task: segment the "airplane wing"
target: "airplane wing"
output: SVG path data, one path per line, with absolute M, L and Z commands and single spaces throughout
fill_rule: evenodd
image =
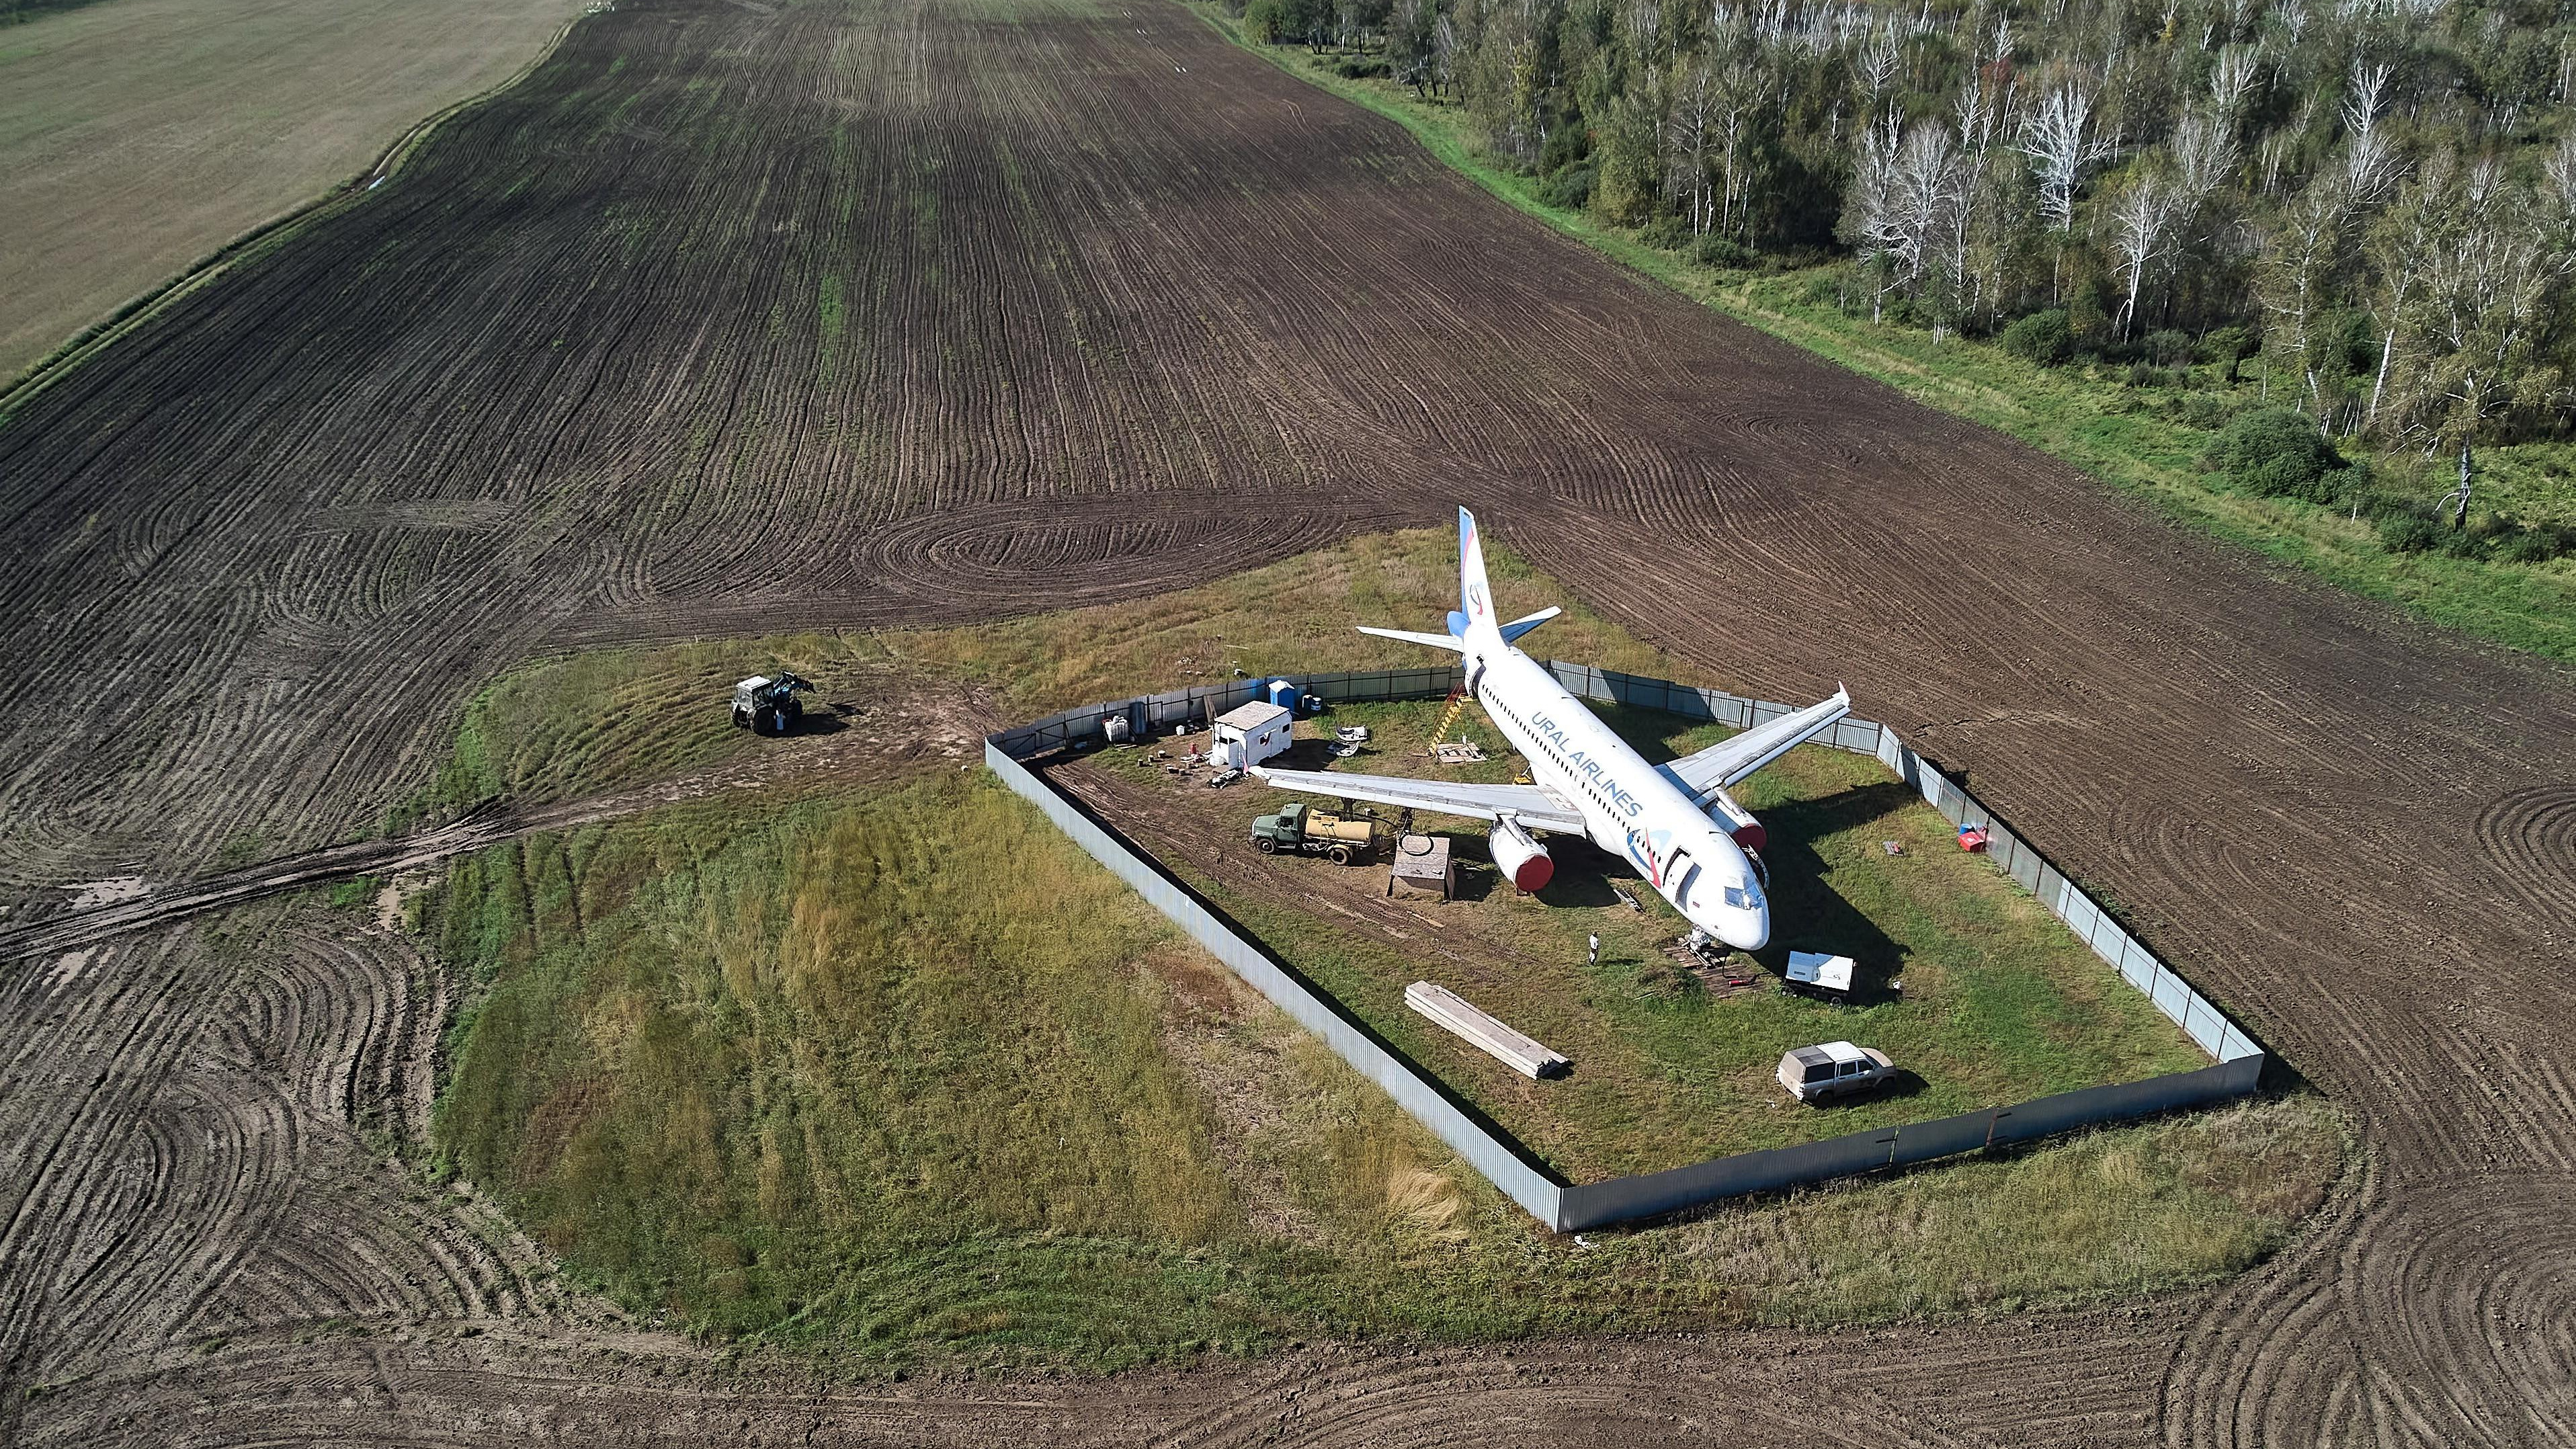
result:
M 1848 691 L 1839 688 L 1836 696 L 1746 730 L 1730 738 L 1660 767 L 1662 773 L 1704 805 L 1722 788 L 1737 783 L 1812 736 L 1834 725 L 1849 712 Z
M 1529 829 L 1571 834 L 1587 834 L 1579 809 L 1556 794 L 1536 786 L 1472 784 L 1343 773 L 1272 770 L 1256 766 L 1249 772 L 1275 787 L 1486 820 L 1512 814 Z

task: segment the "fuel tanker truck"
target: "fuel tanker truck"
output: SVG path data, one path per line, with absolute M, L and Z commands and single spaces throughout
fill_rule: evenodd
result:
M 1341 865 L 1366 857 L 1374 845 L 1378 821 L 1367 816 L 1349 816 L 1318 810 L 1302 802 L 1286 805 L 1279 813 L 1257 817 L 1251 828 L 1251 842 L 1261 853 L 1295 852 L 1323 856 Z

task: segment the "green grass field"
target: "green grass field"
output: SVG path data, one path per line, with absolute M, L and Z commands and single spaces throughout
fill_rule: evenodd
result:
M 2438 625 L 2562 661 L 2576 661 L 2576 557 L 2529 565 L 2388 550 L 2368 517 L 2353 519 L 2336 509 L 2236 492 L 2194 466 L 2215 432 L 2185 419 L 2182 392 L 2167 386 L 2132 388 L 2103 370 L 2039 367 L 2006 355 L 1997 345 L 1846 316 L 1829 298 L 1832 267 L 1777 273 L 1715 270 L 1646 244 L 1633 231 L 1540 201 L 1538 180 L 1492 164 L 1472 118 L 1456 106 L 1425 102 L 1391 79 L 1345 79 L 1331 68 L 1341 57 L 1313 55 L 1302 47 L 1254 44 L 1213 4 L 1189 0 L 1190 7 L 1219 31 L 1298 78 L 1404 125 L 1436 158 L 1528 215 L 1706 306 L 1903 392 L 1915 401 L 2004 432 L 2135 496 L 2166 515 L 2358 594 L 2391 603 Z M 2561 442 L 2482 449 L 2479 506 L 2537 522 L 2576 520 L 2576 447 Z M 2383 459 L 2392 483 L 2431 498 L 2448 486 L 2439 466 Z M 2260 363 L 2223 400 L 2230 410 L 2260 395 Z
M 346 183 L 426 116 L 502 82 L 535 59 L 583 7 L 568 0 L 455 0 L 432 7 L 375 0 L 43 0 L 31 10 L 0 11 L 0 257 L 8 260 L 9 287 L 0 290 L 0 388 L 134 299 L 178 277 L 236 239 Z
M 1418 907 L 1414 927 L 1448 949 L 1437 956 L 1386 938 L 1347 914 L 1384 885 L 1384 871 L 1284 856 L 1265 863 L 1269 895 L 1197 875 L 1194 883 L 1370 1024 L 1575 1181 L 1646 1171 L 2207 1065 L 2209 1059 L 1990 861 L 1958 851 L 1951 826 L 1873 760 L 1810 745 L 1754 777 L 1739 794 L 1769 827 L 1775 934 L 1747 991 L 1712 990 L 1665 949 L 1689 925 L 1626 864 L 1578 842 L 1555 841 L 1558 877 L 1535 897 L 1510 889 L 1483 860 L 1482 832 L 1467 821 L 1425 818 L 1453 838 L 1464 879 L 1459 901 Z M 1536 1084 L 1423 1020 L 1402 1003 L 1406 984 L 1427 976 L 1572 1058 L 1570 1077 Z M 1340 768 L 1385 774 L 1509 780 L 1513 767 L 1489 726 L 1466 730 L 1496 756 L 1480 766 L 1442 769 L 1422 752 L 1442 706 L 1435 702 L 1337 708 L 1324 723 L 1369 723 L 1375 747 Z M 1783 1051 L 1841 1038 L 1884 1049 L 1912 1076 L 1905 1089 L 1822 1109 L 1794 1104 L 1772 1078 Z M 1150 782 L 1203 822 L 1205 842 L 1233 847 L 1255 817 L 1301 797 L 1261 788 L 1207 792 L 1192 781 L 1167 785 L 1141 749 L 1102 754 L 1091 766 Z M 1862 970 L 1861 1004 L 1842 1005 L 1771 989 L 1792 948 L 1855 956 Z M 1615 708 L 1600 712 L 1649 759 L 1663 760 L 1713 742 L 1728 731 L 1651 711 Z M 1588 934 L 1602 938 L 1601 964 L 1586 965 Z
M 1779 1322 L 1827 1323 L 1981 1311 L 2163 1288 L 2237 1271 L 2283 1241 L 2335 1172 L 2341 1143 L 2332 1115 L 2313 1097 L 2262 1101 L 1893 1177 L 1726 1205 L 1684 1224 L 1593 1235 L 1587 1248 L 1544 1233 L 1304 1034 L 1223 974 L 1025 805 L 981 776 L 952 775 L 851 798 L 680 807 L 497 850 L 458 866 L 423 918 L 441 958 L 476 982 L 435 1118 L 441 1161 L 493 1193 L 584 1282 L 640 1313 L 700 1335 L 790 1344 L 865 1366 L 957 1361 L 1110 1367 L 1202 1351 L 1248 1353 L 1320 1336 L 1466 1336 Z
M 2334 1112 L 2312 1095 L 2272 1098 L 1888 1177 L 1723 1205 L 1686 1222 L 1560 1240 L 1542 1229 L 983 773 L 934 764 L 916 779 L 722 797 L 514 843 L 458 862 L 420 912 L 423 938 L 464 987 L 434 1125 L 440 1165 L 492 1193 L 582 1281 L 643 1316 L 696 1334 L 785 1345 L 867 1373 L 913 1363 L 1122 1365 L 1208 1352 L 1252 1353 L 1322 1336 L 1450 1338 L 1971 1314 L 2161 1290 L 2235 1273 L 2283 1243 L 2339 1173 L 2345 1141 Z M 794 748 L 733 733 L 705 683 L 771 657 L 817 671 L 828 692 L 867 670 L 978 679 L 1014 714 L 1180 677 L 1232 677 L 1219 646 L 1238 638 L 1258 673 L 1314 646 L 1332 663 L 1388 663 L 1338 620 L 1424 615 L 1449 588 L 1444 537 L 1376 539 L 1142 605 L 960 630 L 679 646 L 542 661 L 496 684 L 469 711 L 450 783 L 511 799 L 586 793 L 741 750 Z M 1689 1004 L 1659 996 L 1617 959 L 1587 990 L 1649 1026 Z M 1552 625 L 1567 652 L 1647 671 L 1647 652 L 1582 616 Z M 1516 950 L 1572 929 L 1534 909 L 1512 921 Z M 1286 598 L 1298 620 L 1263 639 L 1246 610 Z M 1507 606 L 1551 591 L 1514 564 L 1498 589 Z
M 817 681 L 827 696 L 867 696 L 867 680 L 882 672 L 959 680 L 989 691 L 999 724 L 1120 695 L 1278 672 L 1420 665 L 1419 648 L 1356 633 L 1353 622 L 1381 621 L 1431 628 L 1455 602 L 1455 536 L 1443 530 L 1409 530 L 1364 538 L 1163 597 L 955 629 L 820 633 L 581 653 L 534 661 L 482 689 L 465 707 L 455 747 L 430 786 L 388 817 L 389 830 L 449 816 L 488 800 L 538 801 L 590 794 L 737 757 L 760 744 L 733 728 L 719 702 L 747 671 L 788 668 Z M 1561 603 L 1567 612 L 1547 626 L 1551 649 L 1604 667 L 1642 672 L 1675 668 L 1581 605 L 1501 545 L 1489 545 L 1488 566 L 1500 608 L 1526 611 Z

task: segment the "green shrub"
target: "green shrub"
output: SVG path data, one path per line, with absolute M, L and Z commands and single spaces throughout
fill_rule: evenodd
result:
M 2174 330 L 2160 330 L 2146 336 L 2140 343 L 2140 350 L 2147 360 L 2162 368 L 2185 368 L 2193 359 L 2195 348 L 2192 339 L 2185 333 Z
M 2526 564 L 2544 563 L 2564 553 L 2563 540 L 2556 536 L 2555 530 L 2526 528 L 2500 542 L 2496 556 L 2503 561 Z
M 1537 168 L 1540 175 L 1553 177 L 1566 167 L 1583 161 L 1590 153 L 1590 135 L 1586 127 L 1576 124 L 1558 124 L 1550 128 L 1541 148 Z
M 2257 352 L 2259 342 L 2250 330 L 2241 326 L 2229 326 L 2213 330 L 2201 339 L 2199 346 L 2200 361 L 2224 367 L 2224 381 L 2231 386 L 2238 381 L 2240 363 Z
M 2074 341 L 2067 312 L 2063 309 L 2050 309 L 2025 316 L 2005 328 L 1999 339 L 2001 345 L 2009 354 L 2043 366 L 2060 366 L 2073 357 Z
M 2343 490 L 2345 461 L 2305 415 L 2273 407 L 2240 413 L 2223 427 L 2203 461 L 2224 474 L 2238 486 L 2264 496 L 2293 498 L 2318 504 L 2335 502 Z
M 1282 0 L 1248 0 L 1243 12 L 1242 24 L 1245 35 L 1255 43 L 1275 43 L 1280 39 L 1283 27 L 1290 21 L 1289 6 Z
M 1382 58 L 1354 57 L 1342 60 L 1335 68 L 1338 75 L 1345 79 L 1358 80 L 1383 78 L 1389 73 L 1388 63 Z
M 1726 237 L 1710 234 L 1699 237 L 1692 247 L 1691 256 L 1700 265 L 1721 268 L 1744 268 L 1752 266 L 1756 260 L 1755 255 L 1750 249 Z
M 1538 199 L 1544 204 L 1564 210 L 1580 211 L 1588 205 L 1595 185 L 1596 171 L 1592 164 L 1586 162 L 1566 167 L 1551 177 L 1539 188 Z
M 2358 515 L 2382 524 L 2396 518 L 2410 516 L 2430 520 L 2432 515 L 2428 505 L 2416 499 L 2379 491 L 2356 488 L 2348 491 Z
M 2188 393 L 2178 402 L 2179 419 L 2190 426 L 2206 430 L 2216 430 L 2223 426 L 2231 415 L 2231 410 L 2222 398 L 2212 393 L 2196 391 Z
M 2379 535 L 2383 546 L 2396 553 L 2414 553 L 2435 550 L 2443 545 L 2445 530 L 2429 517 L 2418 513 L 2399 513 L 2382 518 L 2379 524 Z
M 2075 289 L 2065 308 L 2076 351 L 2099 352 L 2112 343 L 2113 309 L 2107 302 L 2100 282 L 2086 282 Z
M 1640 229 L 1639 238 L 1648 245 L 1667 251 L 1680 251 L 1689 246 L 1693 239 L 1688 224 L 1680 216 L 1666 215 L 1657 218 Z
M 2484 558 L 2494 551 L 2499 538 L 2492 520 L 2483 518 L 2466 527 L 2452 525 L 2446 517 L 2435 520 L 2440 536 L 2440 550 L 2449 556 L 2461 558 Z

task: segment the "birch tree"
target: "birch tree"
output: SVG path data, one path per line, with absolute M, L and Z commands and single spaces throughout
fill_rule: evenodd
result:
M 1959 231 L 1964 227 L 1968 177 L 1960 152 L 1947 129 L 1929 122 L 1907 129 L 1892 115 L 1869 132 L 1855 194 L 1861 198 L 1846 231 L 1865 261 L 1877 264 L 1884 278 L 1874 299 L 1873 320 L 1881 318 L 1885 293 L 1892 289 L 1918 290 L 1929 275 L 1954 252 Z
M 1672 110 L 1667 122 L 1667 136 L 1674 166 L 1674 190 L 1687 207 L 1691 230 L 1695 236 L 1711 231 L 1710 172 L 1709 160 L 1719 129 L 1719 104 L 1715 73 L 1705 58 L 1688 62 L 1684 73 L 1675 84 Z
M 2228 45 L 2220 49 L 2214 61 L 2208 84 L 2212 114 L 2232 131 L 2243 119 L 2261 70 L 2262 48 L 2258 45 Z
M 2432 450 L 2442 444 L 2480 441 L 2489 423 L 2522 406 L 2536 404 L 2556 386 L 2559 375 L 2540 352 L 2554 288 L 2564 284 L 2571 258 L 2533 226 L 2535 197 L 2507 184 L 2502 168 L 2489 158 L 2467 169 L 2461 184 L 2449 189 L 2447 211 L 2423 257 L 2421 289 L 2424 352 L 2418 398 L 2423 411 L 2412 426 Z
M 1770 72 L 1759 52 L 1738 51 L 1716 74 L 1716 85 L 1720 178 L 1722 190 L 1721 226 L 1742 239 L 1749 239 L 1750 215 L 1750 150 L 1761 109 L 1773 99 Z
M 2029 160 L 2039 185 L 2042 213 L 2056 230 L 2063 234 L 2073 227 L 2075 195 L 2086 171 L 2110 154 L 2091 132 L 2092 104 L 2089 94 L 2072 82 L 2055 87 L 2024 120 L 2018 141 L 2019 149 Z
M 2393 69 L 2385 64 L 2369 68 L 2355 61 L 2343 113 L 2348 139 L 2345 160 L 2345 187 L 2356 204 L 2367 206 L 2377 201 L 2397 178 L 2398 162 L 2394 144 L 2378 126 Z
M 2257 277 L 2263 308 L 2277 323 L 2266 329 L 2267 350 L 2282 360 L 2301 380 L 2306 406 L 2323 432 L 2333 411 L 2316 364 L 2315 321 L 2330 304 L 2351 207 L 2341 174 L 2327 173 L 2295 197 L 2266 237 Z
M 2373 229 L 2366 245 L 2378 280 L 2376 311 L 2382 325 L 2382 345 L 2363 426 L 2376 428 L 2387 394 L 2400 334 L 2415 320 L 2419 277 L 2442 220 L 2443 199 L 2454 183 L 2452 158 L 2444 151 L 2431 156 L 2417 179 Z
M 2124 278 L 2125 295 L 2117 326 L 2117 336 L 2126 341 L 2145 284 L 2159 269 L 2173 248 L 2174 221 L 2183 201 L 2181 194 L 2158 167 L 2145 167 L 2119 199 L 2112 212 L 2118 273 Z

